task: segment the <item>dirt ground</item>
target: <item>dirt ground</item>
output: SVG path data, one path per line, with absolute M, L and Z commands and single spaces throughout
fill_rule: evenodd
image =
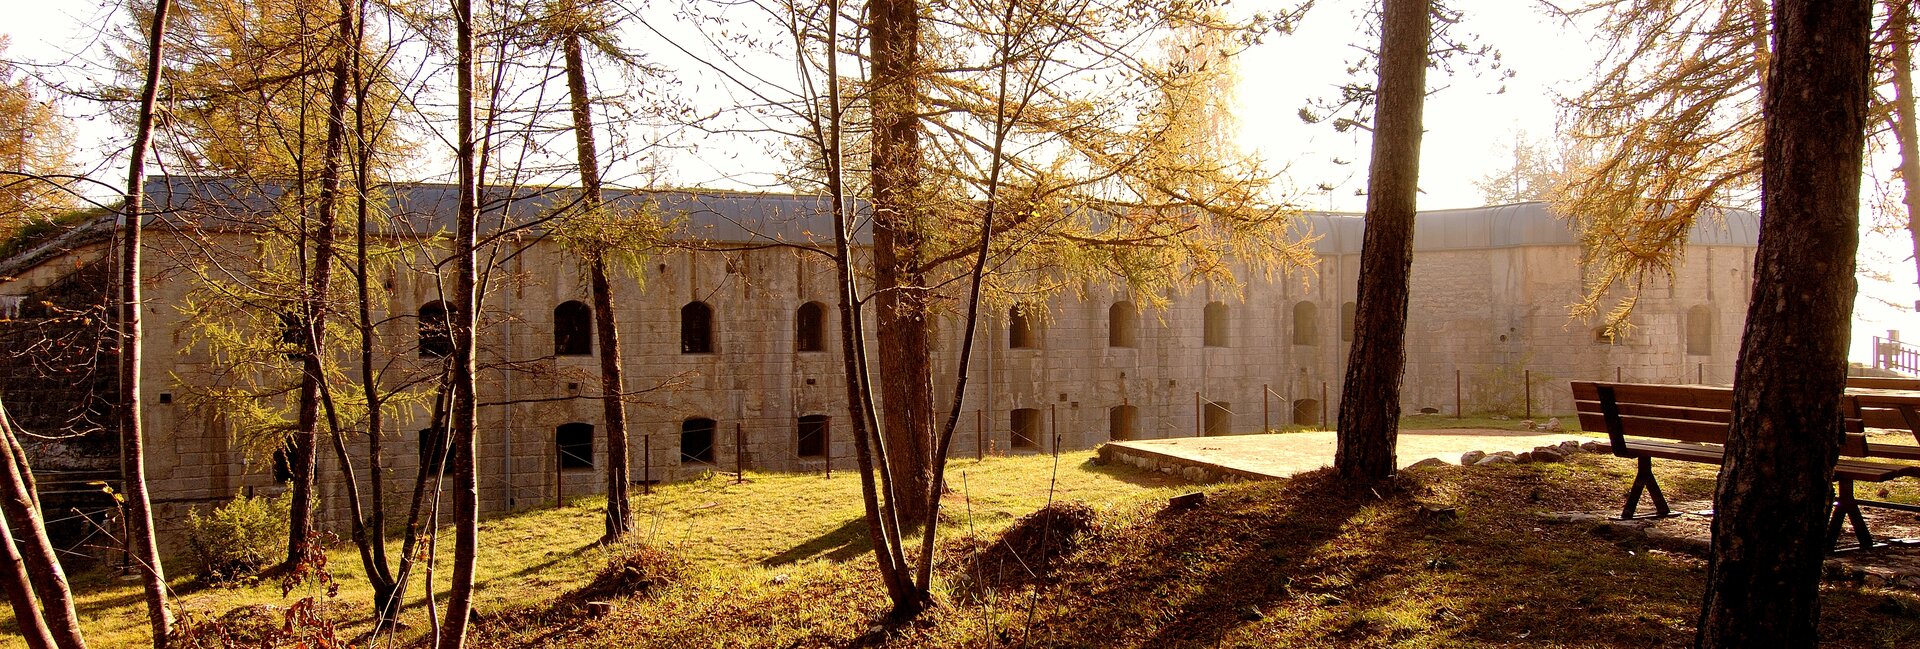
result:
M 1335 454 L 1336 434 L 1330 431 L 1307 432 L 1110 442 L 1117 446 L 1137 448 L 1205 465 L 1217 465 L 1277 478 L 1284 478 L 1331 465 Z M 1597 438 L 1574 433 L 1550 433 L 1479 428 L 1458 429 L 1401 430 L 1398 439 L 1398 465 L 1403 468 L 1429 458 L 1457 464 L 1463 453 L 1476 450 L 1491 453 L 1499 451 L 1525 452 L 1539 446 L 1551 446 L 1566 440 L 1591 441 Z

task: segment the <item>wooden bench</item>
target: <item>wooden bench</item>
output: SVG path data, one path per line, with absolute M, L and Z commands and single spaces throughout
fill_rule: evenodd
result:
M 1627 495 L 1621 518 L 1633 519 L 1643 492 L 1653 499 L 1657 518 L 1672 515 L 1652 471 L 1652 460 L 1657 458 L 1719 465 L 1724 463 L 1724 445 L 1731 422 L 1732 388 L 1719 387 L 1585 382 L 1571 383 L 1582 429 L 1607 432 L 1612 452 L 1619 457 L 1637 460 L 1637 476 Z M 1920 477 L 1920 467 L 1865 459 L 1869 453 L 1860 417 L 1845 418 L 1840 458 L 1833 473 L 1839 486 L 1828 530 L 1829 547 L 1837 540 L 1843 521 L 1850 523 L 1862 549 L 1874 544 L 1859 507 L 1863 503 L 1854 497 L 1854 482 L 1883 482 L 1902 477 Z M 1848 397 L 1842 403 L 1849 415 L 1860 411 L 1858 404 Z M 1874 505 L 1895 505 L 1890 503 L 1864 503 Z
M 1850 402 L 1850 416 L 1860 418 L 1866 428 L 1883 429 L 1902 432 L 1913 436 L 1916 442 L 1920 442 L 1920 411 L 1913 408 L 1900 408 L 1875 403 L 1864 397 Z M 1920 391 L 1920 379 L 1910 378 L 1863 377 L 1848 377 L 1846 384 L 1849 391 L 1900 390 Z M 1869 442 L 1866 456 L 1910 460 L 1920 460 L 1920 445 L 1893 444 Z

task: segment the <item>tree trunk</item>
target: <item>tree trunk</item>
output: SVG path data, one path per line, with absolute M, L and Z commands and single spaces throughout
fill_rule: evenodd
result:
M 366 111 L 369 88 L 362 71 L 362 58 L 365 45 L 365 0 L 341 0 L 342 14 L 354 16 L 350 68 L 354 89 L 354 131 L 357 157 L 354 169 L 356 218 L 355 273 L 358 314 L 356 324 L 358 330 L 362 397 L 367 405 L 368 464 L 371 514 L 365 527 L 373 531 L 373 541 L 364 549 L 371 558 L 367 569 L 376 617 L 374 635 L 391 627 L 398 617 L 397 600 L 402 592 L 390 568 L 386 552 L 385 482 L 386 474 L 383 455 L 384 418 L 375 355 L 376 332 L 372 312 L 372 295 L 370 291 L 369 232 L 371 213 L 369 202 L 371 150 Z M 403 565 L 409 560 L 402 556 Z
M 1734 408 L 1724 464 L 1716 487 L 1711 550 L 1696 643 L 1700 647 L 1812 647 L 1817 644 L 1818 584 L 1825 547 L 1823 525 L 1830 510 L 1830 484 L 1839 446 L 1839 401 L 1844 386 L 1850 319 L 1856 290 L 1855 259 L 1868 89 L 1871 6 L 1869 0 L 1777 0 L 1773 17 L 1775 45 L 1763 104 L 1765 131 L 1761 172 L 1763 216 L 1756 261 L 1756 275 L 1736 373 Z
M 587 253 L 601 375 L 603 412 L 607 452 L 607 506 L 603 542 L 613 542 L 632 530 L 629 495 L 628 440 L 623 395 L 625 391 L 618 328 L 603 242 L 595 241 L 598 248 Z M 584 195 L 582 208 L 591 220 L 602 220 L 602 183 L 597 163 L 597 149 L 585 76 L 585 66 L 579 33 L 568 33 L 564 45 L 578 165 Z M 596 227 L 611 227 L 601 221 Z
M 873 254 L 881 385 L 882 430 L 899 518 L 910 523 L 921 520 L 928 510 L 927 494 L 932 485 L 932 400 L 929 316 L 921 247 L 925 224 L 919 203 L 923 195 L 919 138 L 920 18 L 918 0 L 872 0 L 869 4 L 871 65 Z
M 38 599 L 33 595 L 31 582 L 17 548 L 4 511 L 0 511 L 0 558 L 6 565 L 0 565 L 0 588 L 4 588 L 14 614 L 15 626 L 29 649 L 54 649 L 54 641 L 40 610 Z
M 339 50 L 330 71 L 331 83 L 325 117 L 326 124 L 318 203 L 312 272 L 301 307 L 299 323 L 303 330 L 302 375 L 293 457 L 293 499 L 285 566 L 291 567 L 306 556 L 304 549 L 311 536 L 318 448 L 317 434 L 325 373 L 322 364 L 325 351 L 325 324 L 330 296 L 344 140 L 348 84 L 354 31 L 351 0 L 340 1 Z M 355 541 L 364 556 L 372 554 L 364 538 L 364 523 L 356 510 L 353 521 Z
M 142 368 L 141 295 L 141 232 L 144 218 L 143 191 L 145 157 L 151 138 L 160 76 L 162 49 L 170 0 L 156 0 L 149 36 L 146 74 L 130 157 L 125 201 L 122 218 L 120 327 L 122 334 L 119 380 L 120 396 L 121 451 L 124 461 L 123 483 L 126 497 L 130 553 L 141 571 L 155 648 L 165 648 L 172 628 L 172 614 L 168 607 L 166 585 L 153 528 L 150 499 L 146 485 L 140 373 Z
M 1911 72 L 1913 66 L 1912 45 L 1912 4 L 1910 0 L 1889 0 L 1889 37 L 1891 41 L 1891 73 L 1895 94 L 1891 118 L 1897 146 L 1901 157 L 1899 171 L 1903 187 L 1903 199 L 1916 270 L 1920 270 L 1920 187 L 1915 186 L 1920 183 L 1920 127 L 1916 126 L 1916 103 Z M 1916 300 L 1914 308 L 1920 311 L 1920 300 Z
M 456 539 L 447 611 L 438 645 L 440 649 L 462 649 L 471 614 L 478 531 L 477 521 L 479 501 L 476 474 L 475 329 L 477 318 L 476 228 L 479 214 L 476 141 L 474 125 L 474 56 L 472 0 L 456 0 L 457 55 L 457 128 L 459 200 L 456 237 L 453 242 L 457 275 L 453 312 L 448 315 L 453 327 L 453 353 L 450 458 L 454 480 L 453 497 Z
M 1371 483 L 1394 475 L 1401 384 L 1405 363 L 1405 335 L 1422 128 L 1431 7 L 1427 0 L 1384 0 L 1381 54 L 1368 193 L 1353 339 L 1343 386 L 1337 428 L 1336 471 L 1345 479 Z
M 85 643 L 79 627 L 69 584 L 45 529 L 34 492 L 29 483 L 31 475 L 24 449 L 18 444 L 13 425 L 4 408 L 0 406 L 0 542 L 5 542 L 8 574 L 18 573 L 18 578 L 8 577 L 6 583 L 21 631 L 30 641 L 44 637 L 48 643 L 61 649 L 84 649 Z M 16 541 L 8 525 L 16 526 L 21 535 Z

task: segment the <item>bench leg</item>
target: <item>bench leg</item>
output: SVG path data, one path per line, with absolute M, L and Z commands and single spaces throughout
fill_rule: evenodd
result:
M 1874 546 L 1873 538 L 1855 498 L 1853 480 L 1840 477 L 1838 493 L 1834 505 L 1827 532 L 1827 539 L 1830 550 L 1836 547 L 1843 520 L 1851 525 L 1855 535 L 1858 549 L 1868 549 Z
M 1654 503 L 1657 517 L 1665 517 L 1670 515 L 1670 509 L 1652 471 L 1651 457 L 1638 457 L 1638 468 L 1635 480 L 1627 496 L 1621 519 L 1625 520 L 1633 518 L 1643 491 L 1650 495 Z

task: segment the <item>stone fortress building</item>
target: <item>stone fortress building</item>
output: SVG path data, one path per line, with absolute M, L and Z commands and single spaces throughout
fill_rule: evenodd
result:
M 1126 288 L 1095 283 L 1049 300 L 1044 318 L 1004 310 L 984 318 L 954 456 L 1090 448 L 1108 440 L 1258 432 L 1293 425 L 1322 426 L 1337 410 L 1351 326 L 1363 224 L 1358 214 L 1307 214 L 1299 231 L 1316 237 L 1317 267 L 1253 278 L 1232 290 L 1204 285 L 1173 294 L 1165 310 L 1142 309 Z M 664 251 L 614 280 L 628 387 L 646 394 L 628 410 L 634 480 L 676 480 L 736 468 L 808 472 L 855 466 L 845 411 L 832 266 L 821 255 L 763 243 L 830 237 L 825 201 L 807 196 L 713 192 L 621 196 L 682 218 L 681 236 L 752 249 Z M 1569 413 L 1568 380 L 1601 378 L 1667 382 L 1730 382 L 1748 298 L 1759 221 L 1748 212 L 1697 225 L 1671 279 L 1647 286 L 1626 334 L 1618 339 L 1567 315 L 1584 290 L 1580 246 L 1570 224 L 1539 203 L 1422 212 L 1417 220 L 1403 405 L 1407 412 L 1432 411 Z M 575 256 L 553 241 L 526 237 L 498 256 L 481 317 L 478 460 L 484 510 L 505 511 L 598 492 L 605 459 L 588 286 Z M 188 508 L 230 498 L 236 491 L 278 489 L 274 464 L 245 451 L 219 412 L 190 396 L 222 378 L 182 315 L 208 259 L 241 268 L 267 255 L 235 215 L 268 202 L 217 180 L 158 176 L 149 182 L 156 217 L 147 231 L 145 331 L 148 468 L 158 520 L 179 521 Z M 53 481 L 118 477 L 110 371 L 59 374 L 49 353 L 111 366 L 110 342 L 83 326 L 49 327 L 61 306 L 78 312 L 110 295 L 110 222 L 102 220 L 0 263 L 0 346 L 11 346 L 0 388 L 17 421 L 33 433 L 95 428 L 79 438 L 35 442 L 36 463 Z M 434 372 L 445 343 L 420 325 L 444 314 L 436 275 L 403 267 L 378 279 L 391 298 L 375 307 L 386 366 L 397 381 Z M 413 231 L 389 236 L 426 244 L 418 269 L 445 250 L 429 238 L 450 226 L 456 194 L 450 185 L 392 186 L 392 208 Z M 390 494 L 408 494 L 431 428 L 426 407 L 390 417 L 386 442 Z M 522 218 L 551 208 L 552 199 L 495 192 L 486 219 Z M 935 377 L 951 377 L 961 326 L 939 325 Z M 320 449 L 322 511 L 342 509 L 332 451 Z

